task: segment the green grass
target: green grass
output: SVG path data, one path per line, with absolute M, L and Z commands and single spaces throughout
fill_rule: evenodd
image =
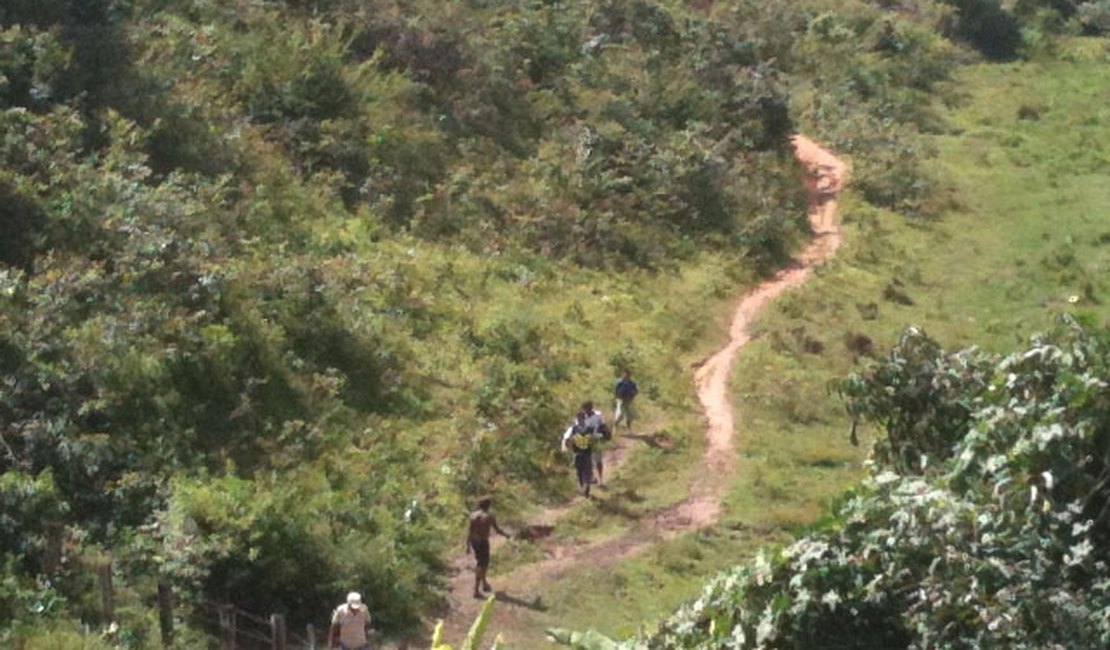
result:
M 946 111 L 947 131 L 931 138 L 940 155 L 928 165 L 947 190 L 946 209 L 937 221 L 912 220 L 868 206 L 848 192 L 840 203 L 846 243 L 837 256 L 802 287 L 783 296 L 757 321 L 758 337 L 741 354 L 734 368 L 732 388 L 741 443 L 735 481 L 727 496 L 725 516 L 717 529 L 664 543 L 601 570 L 587 566 L 544 588 L 545 611 L 529 614 L 527 629 L 512 631 L 521 646 L 539 645 L 544 627 L 594 628 L 615 636 L 628 636 L 697 594 L 705 579 L 720 569 L 753 557 L 761 545 L 780 542 L 822 516 L 828 503 L 862 475 L 861 460 L 873 431 L 861 431 L 861 448 L 848 444 L 848 419 L 826 385 L 857 368 L 858 342 L 867 336 L 876 355 L 884 353 L 908 324 L 917 324 L 948 348 L 974 345 L 1000 352 L 1010 350 L 1034 333 L 1051 327 L 1062 313 L 1077 313 L 1104 326 L 1110 314 L 1110 218 L 1110 68 L 1090 58 L 1071 62 L 973 66 L 960 71 L 959 86 L 966 92 L 959 105 Z M 681 466 L 641 456 L 625 467 L 621 485 L 657 483 L 663 477 L 684 475 Z M 567 536 L 588 535 L 584 528 L 613 531 L 603 518 L 578 511 L 565 520 Z M 688 437 L 689 449 L 673 458 L 681 464 L 696 460 L 697 436 Z M 671 379 L 669 390 L 690 392 L 690 369 L 683 369 L 681 380 Z M 717 324 L 731 311 L 731 298 L 715 311 Z M 1022 106 L 1032 107 L 1039 119 L 1019 119 Z M 892 290 L 913 302 L 905 305 L 888 299 Z M 714 341 L 701 345 L 707 351 L 723 341 L 723 325 Z M 667 499 L 652 497 L 653 508 Z
M 748 415 L 741 425 L 742 446 L 739 479 L 730 496 L 730 520 L 787 526 L 812 520 L 845 483 L 858 474 L 859 451 L 848 445 L 848 421 L 826 384 L 852 370 L 855 356 L 847 341 L 866 335 L 879 355 L 890 346 L 908 324 L 917 324 L 949 349 L 973 345 L 1000 352 L 1010 350 L 1036 332 L 1051 328 L 1063 312 L 1078 313 L 1106 325 L 1110 252 L 1106 211 L 1110 203 L 1107 143 L 1110 134 L 1110 70 L 1095 62 L 970 67 L 961 71 L 959 85 L 967 91 L 962 105 L 947 114 L 950 133 L 932 138 L 939 151 L 932 170 L 950 189 L 949 208 L 938 221 L 912 221 L 862 204 L 849 193 L 840 207 L 847 243 L 836 258 L 802 288 L 778 300 L 756 325 L 763 334 L 741 356 L 733 379 L 737 402 Z M 1021 106 L 1043 102 L 1039 120 L 1017 119 Z M 884 298 L 884 290 L 892 285 L 914 303 L 900 304 Z M 801 343 L 808 337 L 824 345 L 820 354 L 807 353 Z
M 540 599 L 530 601 L 535 610 L 529 611 L 510 628 L 498 627 L 499 618 L 492 624 L 505 636 L 509 646 L 525 648 L 546 646 L 544 631 L 549 628 L 596 629 L 613 637 L 624 637 L 634 634 L 697 593 L 707 578 L 722 569 L 748 559 L 762 546 L 787 540 L 787 532 L 769 527 L 749 527 L 733 526 L 687 535 L 652 546 L 613 565 L 606 563 L 601 567 L 587 559 L 580 568 L 542 586 Z M 519 594 L 522 588 L 534 589 L 535 585 L 514 585 L 501 582 L 497 586 Z M 501 608 L 517 607 L 506 602 Z

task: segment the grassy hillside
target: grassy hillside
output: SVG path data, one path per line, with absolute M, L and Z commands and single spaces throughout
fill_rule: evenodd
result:
M 553 441 L 575 403 L 606 394 L 619 366 L 634 365 L 648 398 L 677 427 L 691 416 L 682 370 L 726 288 L 777 267 L 804 233 L 798 172 L 787 153 L 787 97 L 774 61 L 784 43 L 756 43 L 748 21 L 639 2 L 593 3 L 201 2 L 67 2 L 7 3 L 1 8 L 0 145 L 0 337 L 3 521 L 0 537 L 6 575 L 0 601 L 6 640 L 39 628 L 43 619 L 106 623 L 89 570 L 112 561 L 124 643 L 142 646 L 155 636 L 148 599 L 159 579 L 175 587 L 183 621 L 203 628 L 209 602 L 231 602 L 256 613 L 285 612 L 295 624 L 323 619 L 336 596 L 354 585 L 374 596 L 378 625 L 388 633 L 408 629 L 439 599 L 445 543 L 456 535 L 465 500 L 493 491 L 509 514 L 529 503 L 559 501 L 572 491 Z
M 634 634 L 701 592 L 703 576 L 739 562 L 827 517 L 827 507 L 865 474 L 859 462 L 877 433 L 861 426 L 861 448 L 851 447 L 844 407 L 828 386 L 895 344 L 907 324 L 917 323 L 949 349 L 974 344 L 998 353 L 1022 347 L 1033 332 L 1052 330 L 1060 314 L 1073 314 L 1096 327 L 1104 327 L 1108 317 L 1100 299 L 1081 293 L 1087 279 L 1104 292 L 1105 249 L 1095 227 L 1106 180 L 1087 165 L 1102 156 L 1100 148 L 1079 149 L 1068 134 L 1073 124 L 1098 125 L 1105 93 L 1098 81 L 1104 76 L 1105 40 L 1059 43 L 1063 60 L 964 67 L 941 101 L 916 107 L 916 114 L 935 135 L 925 138 L 907 137 L 902 148 L 877 148 L 875 159 L 854 158 L 855 168 L 891 183 L 886 194 L 865 183 L 841 197 L 848 244 L 806 287 L 780 299 L 758 324 L 763 334 L 742 352 L 735 371 L 734 403 L 739 412 L 740 462 L 725 517 L 719 527 L 663 544 L 602 570 L 580 569 L 544 590 L 546 611 L 526 613 L 520 634 L 540 644 L 538 630 L 549 626 L 596 629 L 619 638 Z M 924 186 L 899 186 L 900 161 L 924 161 L 932 151 L 938 155 Z M 834 120 L 813 128 L 849 153 L 867 137 Z M 1080 252 L 1067 263 L 1074 272 L 1061 274 L 1043 244 L 1046 231 L 1051 239 L 1079 243 Z M 1011 265 L 1028 268 L 1019 284 L 1027 299 L 1018 301 L 992 283 L 998 269 Z M 980 162 L 1005 155 L 1017 133 L 1037 133 L 1021 140 L 1028 156 L 986 169 Z M 1054 112 L 1039 111 L 1036 119 L 1018 117 L 1030 97 L 1053 97 Z M 963 139 L 969 124 L 988 122 L 997 129 L 989 144 Z M 1054 172 L 1059 193 L 1026 180 Z M 1066 206 L 1085 194 L 1096 198 L 1069 209 L 1054 207 L 1049 228 L 1043 206 Z M 800 122 L 819 114 L 811 103 L 797 102 Z M 795 97 L 805 97 L 813 77 L 804 77 Z M 835 66 L 825 65 L 822 72 L 834 78 Z M 1083 140 L 1098 143 L 1098 135 L 1088 132 Z M 1041 170 L 1028 160 L 1049 162 Z M 674 642 L 646 636 L 648 642 Z
M 753 556 L 761 549 L 750 537 L 807 524 L 822 517 L 830 500 L 858 478 L 860 453 L 888 437 L 882 427 L 859 427 L 860 449 L 849 445 L 849 417 L 828 383 L 870 367 L 898 342 L 906 325 L 916 324 L 948 350 L 974 345 L 995 354 L 1025 349 L 1032 333 L 1052 331 L 1063 314 L 1100 331 L 1110 320 L 1105 301 L 1108 252 L 1099 213 L 1108 202 L 1104 147 L 1098 144 L 1108 136 L 1105 40 L 1064 43 L 1065 60 L 967 66 L 958 73 L 959 97 L 939 114 L 938 133 L 926 139 L 937 152 L 932 176 L 944 191 L 939 218 L 910 218 L 873 208 L 851 191 L 841 202 L 848 243 L 831 263 L 801 289 L 778 301 L 759 323 L 763 335 L 742 352 L 735 374 L 735 405 L 743 413 L 741 461 L 727 517 L 720 531 L 674 543 L 671 556 L 660 550 L 628 564 L 625 576 L 646 572 L 674 603 L 684 591 L 689 602 L 657 631 L 636 638 L 652 646 L 695 645 L 742 627 L 752 644 L 764 601 L 755 585 L 758 568 L 736 569 L 700 594 L 687 575 Z M 605 614 L 618 608 L 615 604 L 570 612 L 579 629 L 592 628 L 620 637 L 633 633 L 644 619 Z M 794 590 L 781 590 L 785 605 L 775 619 L 781 647 L 827 647 L 793 624 L 785 611 L 810 612 Z M 884 514 L 845 511 L 824 521 L 812 538 L 854 552 L 839 524 L 852 515 L 882 525 Z M 838 619 L 854 620 L 840 610 L 860 606 L 849 586 L 831 580 L 827 588 L 842 589 Z M 874 647 L 875 638 L 857 635 L 846 647 Z M 1075 598 L 1097 608 L 1098 594 L 1075 591 Z M 647 605 L 638 614 L 657 617 L 668 607 Z M 791 564 L 773 552 L 763 551 L 774 567 Z
M 847 257 L 831 266 L 813 290 L 837 272 L 857 278 L 866 296 L 889 283 L 916 296 L 927 262 L 907 262 L 918 227 L 885 209 L 923 218 L 941 212 L 917 133 L 938 124 L 929 106 L 977 30 L 958 3 L 807 3 L 643 1 L 568 2 L 44 0 L 0 6 L 0 520 L 0 641 L 11 643 L 119 622 L 108 644 L 147 648 L 159 634 L 152 597 L 160 581 L 177 593 L 179 646 L 204 644 L 218 602 L 320 625 L 337 598 L 354 586 L 370 596 L 377 623 L 388 635 L 410 632 L 442 600 L 443 576 L 468 500 L 493 492 L 507 520 L 570 497 L 573 485 L 553 440 L 578 401 L 605 398 L 620 367 L 631 366 L 642 383 L 645 421 L 674 440 L 673 451 L 635 449 L 614 487 L 636 487 L 625 512 L 646 513 L 678 500 L 696 471 L 701 426 L 689 388 L 689 364 L 711 351 L 736 291 L 779 267 L 807 236 L 801 178 L 785 136 L 798 125 L 855 159 L 856 189 L 844 216 L 856 231 Z M 630 594 L 619 632 L 689 594 L 702 576 L 737 559 L 736 548 L 778 539 L 819 512 L 818 503 L 855 475 L 854 454 L 813 433 L 838 428 L 812 365 L 798 363 L 809 329 L 773 320 L 808 318 L 807 289 L 766 322 L 772 347 L 748 358 L 791 372 L 785 392 L 764 382 L 740 391 L 807 432 L 783 456 L 761 451 L 758 430 L 779 431 L 778 415 L 750 419 L 742 478 L 721 531 L 664 546 L 605 577 L 597 594 Z M 1051 258 L 1054 289 L 1093 301 L 1101 291 L 1088 237 Z M 560 535 L 604 535 L 625 527 L 624 515 L 573 509 Z M 549 615 L 577 624 L 607 606 L 560 596 Z M 117 611 L 106 612 L 93 575 L 110 563 Z M 830 339 L 819 364 L 834 377 L 849 356 Z M 1024 139 L 1063 115 L 1037 104 Z M 892 326 L 906 315 L 882 301 L 877 322 Z M 883 344 L 893 332 L 845 325 Z M 519 547 L 506 560 L 525 563 L 534 549 Z M 783 502 L 766 510 L 758 489 Z

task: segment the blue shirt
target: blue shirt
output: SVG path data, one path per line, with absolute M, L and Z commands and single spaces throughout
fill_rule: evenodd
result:
M 626 400 L 632 399 L 637 395 L 638 391 L 636 383 L 630 379 L 621 379 L 616 385 L 615 392 L 616 396 L 621 399 Z

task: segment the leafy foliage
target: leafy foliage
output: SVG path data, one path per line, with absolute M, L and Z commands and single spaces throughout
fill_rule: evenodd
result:
M 948 0 L 956 9 L 956 20 L 953 28 L 953 35 L 972 44 L 987 57 L 996 60 L 1007 60 L 1015 58 L 1022 43 L 1020 23 L 1014 15 L 1002 7 L 998 0 Z
M 1099 0 L 1100 1 L 1087 2 L 1080 5 L 1078 9 L 1078 17 L 1085 30 L 1095 34 L 1106 34 L 1110 33 L 1110 3 L 1105 0 Z
M 478 615 L 472 624 L 461 646 L 461 650 L 473 650 L 480 647 L 492 614 L 493 607 L 496 599 L 491 595 L 485 602 Z M 436 623 L 431 641 L 431 650 L 452 650 L 452 646 L 442 642 L 443 621 L 441 620 Z M 500 647 L 500 635 L 490 647 L 496 649 Z
M 906 331 L 887 359 L 877 362 L 862 375 L 854 375 L 835 384 L 834 388 L 845 402 L 854 422 L 862 421 L 878 423 L 884 428 L 885 437 L 876 444 L 874 451 L 876 459 L 905 473 L 922 470 L 928 458 L 944 460 L 951 454 L 954 446 L 966 433 L 975 400 L 987 389 L 987 381 L 991 368 L 974 349 L 942 356 L 939 346 L 919 329 L 912 328 Z M 938 356 L 944 360 L 937 364 Z
M 834 523 L 795 542 L 778 553 L 719 577 L 696 600 L 637 643 L 657 648 L 728 644 L 734 647 L 790 648 L 801 647 L 849 648 L 954 646 L 1036 648 L 1059 644 L 1070 647 L 1098 647 L 1110 640 L 1106 539 L 1110 534 L 1108 434 L 1110 430 L 1106 376 L 1110 345 L 1106 335 L 1068 326 L 1053 336 L 1036 338 L 1027 349 L 999 359 L 971 350 L 948 355 L 918 331 L 909 331 L 887 361 L 880 361 L 867 374 L 850 379 L 849 409 L 872 418 L 889 433 L 879 447 L 889 449 L 896 439 L 942 453 L 905 471 L 898 455 L 876 454 L 870 479 L 843 500 Z M 915 415 L 926 417 L 927 426 L 905 428 Z M 950 412 L 930 408 L 955 403 Z

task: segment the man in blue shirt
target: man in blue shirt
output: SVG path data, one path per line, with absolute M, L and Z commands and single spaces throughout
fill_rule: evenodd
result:
M 623 370 L 622 379 L 618 381 L 615 387 L 615 395 L 616 399 L 615 414 L 613 424 L 614 430 L 623 419 L 627 428 L 630 432 L 634 415 L 632 407 L 632 403 L 638 392 L 638 388 L 635 382 L 631 378 L 631 372 L 627 368 Z

